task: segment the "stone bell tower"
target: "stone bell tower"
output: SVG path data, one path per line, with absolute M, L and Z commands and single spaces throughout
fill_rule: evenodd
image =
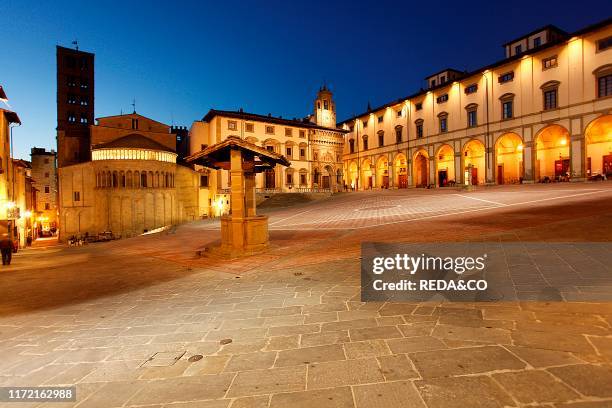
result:
M 332 128 L 336 128 L 336 114 L 335 103 L 333 100 L 333 94 L 325 85 L 319 89 L 314 105 L 314 121 L 317 125 Z

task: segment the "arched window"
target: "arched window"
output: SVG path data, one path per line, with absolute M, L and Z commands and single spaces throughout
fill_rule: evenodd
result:
M 596 78 L 597 93 L 597 97 L 601 98 L 609 96 L 612 96 L 612 64 L 608 64 L 598 68 L 598 69 L 593 72 Z
M 424 121 L 423 119 L 419 119 L 415 121 L 415 124 L 416 138 L 423 138 L 424 134 Z
M 559 81 L 549 81 L 544 84 L 541 87 L 543 99 L 543 110 L 547 110 L 556 109 L 558 105 L 558 90 L 560 83 Z
M 439 131 L 440 133 L 444 133 L 448 132 L 448 113 L 444 112 L 442 112 L 438 114 L 439 126 Z
M 478 126 L 477 113 L 478 105 L 474 103 L 470 103 L 472 104 L 469 104 L 465 107 L 467 115 L 467 126 L 470 127 L 474 127 Z
M 400 125 L 399 125 L 395 127 L 395 129 L 396 143 L 398 144 L 402 142 L 403 136 L 403 127 Z
M 513 101 L 515 95 L 512 93 L 506 93 L 499 98 L 502 106 L 501 105 L 502 111 L 502 119 L 505 120 L 510 119 L 514 117 Z

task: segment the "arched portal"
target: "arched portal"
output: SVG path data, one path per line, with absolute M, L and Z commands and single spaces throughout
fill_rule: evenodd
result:
M 362 184 L 362 189 L 369 189 L 373 187 L 372 167 L 371 162 L 369 159 L 365 159 L 363 163 L 362 168 L 362 178 L 361 176 Z
M 438 151 L 436 158 L 436 167 L 437 187 L 444 187 L 455 184 L 456 179 L 455 172 L 455 168 L 454 151 L 452 147 L 448 145 L 443 145 Z
M 520 183 L 523 177 L 523 145 L 521 137 L 515 133 L 505 133 L 498 138 L 495 147 L 495 158 L 496 168 L 495 177 L 497 184 L 513 184 Z
M 324 167 L 324 171 L 321 178 L 321 187 L 324 189 L 330 189 L 334 190 L 335 182 L 335 173 L 333 169 L 329 164 Z
M 587 155 L 586 167 L 587 177 L 601 177 L 612 178 L 612 115 L 604 115 L 591 122 L 587 127 L 585 132 L 586 146 L 586 157 Z
M 464 175 L 472 185 L 484 184 L 486 175 L 485 166 L 485 148 L 483 143 L 478 140 L 471 140 L 463 147 L 463 163 Z
M 386 156 L 383 156 L 378 159 L 376 166 L 376 186 L 383 188 L 389 188 L 388 160 Z
M 358 168 L 357 163 L 353 161 L 353 162 L 350 163 L 348 173 L 348 180 L 349 188 L 353 190 L 357 189 L 358 187 L 357 182 L 358 184 Z
M 570 174 L 569 131 L 560 125 L 550 125 L 541 130 L 536 138 L 536 153 L 535 170 L 536 178 L 540 181 L 549 181 L 553 180 L 562 181 L 568 181 Z
M 394 178 L 395 176 L 394 184 L 399 188 L 407 188 L 407 161 L 405 155 L 400 153 L 395 157 L 394 164 Z
M 426 151 L 420 150 L 415 154 L 413 162 L 414 162 L 413 167 L 414 182 L 416 187 L 429 187 L 429 179 L 428 175 L 429 171 L 429 157 Z

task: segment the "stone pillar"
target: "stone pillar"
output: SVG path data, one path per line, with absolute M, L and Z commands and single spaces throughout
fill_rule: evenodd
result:
M 407 148 L 405 152 L 406 160 L 407 183 L 407 187 L 410 188 L 410 187 L 414 187 L 412 176 L 413 171 L 412 164 L 412 158 L 410 152 L 411 151 Z
M 523 183 L 528 184 L 532 184 L 536 181 L 535 178 L 535 166 L 536 154 L 535 149 L 536 147 L 534 141 L 525 141 L 523 147 L 523 154 L 524 176 Z
M 485 185 L 495 185 L 494 171 L 493 167 L 495 162 L 494 156 L 495 152 L 494 144 L 492 143 L 493 135 L 484 135 L 487 140 L 487 146 L 485 153 Z
M 256 216 L 256 208 L 255 177 L 255 173 L 250 172 L 244 174 L 245 178 L 245 201 L 246 213 L 247 217 L 252 217 Z
M 231 218 L 244 218 L 246 214 L 245 207 L 244 182 L 244 172 L 242 168 L 242 152 L 238 149 L 232 149 L 230 159 L 231 194 Z
M 454 161 L 455 181 L 455 185 L 459 185 L 464 183 L 463 178 L 464 175 L 462 167 L 462 154 L 460 151 L 454 153 Z
M 435 158 L 434 154 L 429 156 L 429 161 L 428 165 L 429 169 L 428 170 L 429 174 L 428 185 L 432 185 L 437 186 L 437 178 L 435 162 Z
M 393 157 L 392 153 L 388 153 L 388 168 L 389 184 L 389 188 L 392 189 L 395 187 L 394 178 L 394 168 Z
M 583 159 L 586 157 L 586 151 L 585 140 L 582 134 L 575 134 L 570 137 L 570 165 L 571 167 L 570 172 L 571 176 L 570 181 L 584 181 L 586 177 L 586 160 Z

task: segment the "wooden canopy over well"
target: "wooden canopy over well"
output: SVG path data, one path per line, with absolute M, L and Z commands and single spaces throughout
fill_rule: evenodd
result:
M 235 136 L 229 136 L 226 140 L 208 147 L 201 151 L 186 157 L 186 162 L 196 164 L 215 169 L 221 169 L 230 170 L 231 150 L 240 150 L 242 154 L 243 170 L 256 172 L 260 172 L 273 167 L 277 164 L 288 166 L 291 164 L 284 156 L 248 142 L 245 140 Z

